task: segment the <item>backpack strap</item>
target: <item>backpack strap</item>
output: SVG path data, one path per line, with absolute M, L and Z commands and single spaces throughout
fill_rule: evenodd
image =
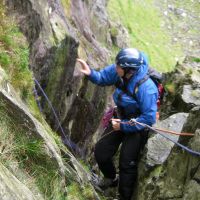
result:
M 123 93 L 125 93 L 129 96 L 132 97 L 137 101 L 136 93 L 137 93 L 139 86 L 149 79 L 150 76 L 148 74 L 146 75 L 140 80 L 136 83 L 133 91 L 133 94 L 130 92 L 125 88 L 121 87 L 121 85 L 119 83 L 115 84 L 116 87 L 121 89 L 122 91 L 121 95 L 120 93 L 120 99 Z
M 137 82 L 134 88 L 133 93 L 133 94 L 126 89 L 127 88 L 122 88 L 122 87 L 120 88 L 122 91 L 119 95 L 119 99 L 121 99 L 121 98 L 124 93 L 131 97 L 137 102 L 137 99 L 136 94 L 140 85 L 144 83 L 144 82 L 148 80 L 149 76 L 148 73 L 147 75 Z M 121 108 L 119 108 L 120 115 L 123 116 L 124 110 Z M 138 115 L 139 117 L 140 111 L 139 109 L 137 113 L 135 113 L 137 117 Z M 119 85 L 115 85 L 117 88 L 117 86 L 119 87 Z M 133 119 L 133 116 L 129 117 L 131 118 L 132 117 Z
M 134 91 L 133 95 L 132 93 L 131 96 L 137 101 L 136 93 L 137 93 L 139 86 L 149 79 L 149 75 L 147 75 L 149 74 L 145 75 L 145 77 L 138 81 L 135 86 Z M 130 96 L 128 93 L 130 93 L 129 91 L 127 94 Z

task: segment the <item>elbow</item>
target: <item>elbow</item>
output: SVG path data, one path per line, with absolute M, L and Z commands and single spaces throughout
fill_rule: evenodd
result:
M 149 117 L 148 120 L 148 125 L 152 126 L 152 125 L 156 123 L 156 113 L 154 117 L 154 115 Z
M 154 113 L 150 113 L 152 114 L 146 115 L 144 117 L 144 115 L 139 118 L 138 121 L 140 122 L 148 125 L 151 126 L 156 123 L 156 112 L 154 115 Z

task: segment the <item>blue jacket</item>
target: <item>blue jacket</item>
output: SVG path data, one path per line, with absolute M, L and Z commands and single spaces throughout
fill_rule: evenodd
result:
M 139 116 L 135 119 L 139 122 L 144 123 L 150 125 L 150 126 L 156 122 L 157 103 L 158 95 L 158 90 L 156 86 L 153 81 L 149 77 L 149 79 L 140 85 L 136 93 L 136 99 L 127 94 L 117 87 L 114 92 L 113 97 L 115 103 L 118 107 L 123 108 L 125 118 L 122 119 L 123 122 L 127 122 L 131 119 L 127 117 L 131 115 L 135 116 L 134 115 L 139 112 L 140 112 Z M 91 73 L 89 76 L 89 80 L 98 85 L 103 86 L 115 85 L 120 79 L 117 73 L 115 64 L 112 64 L 99 71 L 94 71 L 96 70 L 91 69 Z M 144 63 L 135 74 L 131 77 L 126 86 L 126 89 L 129 93 L 134 94 L 134 89 L 137 82 L 143 78 L 147 74 L 148 70 L 148 62 L 146 57 L 143 53 L 143 56 L 145 61 Z M 121 131 L 128 133 L 136 132 L 141 131 L 144 127 L 137 125 L 133 126 L 126 124 L 121 123 L 120 126 Z

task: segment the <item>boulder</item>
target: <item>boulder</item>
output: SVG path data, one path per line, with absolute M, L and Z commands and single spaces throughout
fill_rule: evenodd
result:
M 147 159 L 146 161 L 147 165 L 151 166 L 151 167 L 156 165 L 163 164 L 167 159 L 171 151 L 175 144 L 170 141 L 162 136 L 165 135 L 176 142 L 178 141 L 179 137 L 178 135 L 174 135 L 160 132 L 163 135 L 161 135 L 159 134 L 158 133 L 149 139 L 146 148 L 147 146 Z M 158 121 L 155 127 L 178 132 L 181 132 L 182 129 L 185 122 L 186 122 L 188 115 L 189 114 L 183 113 L 177 113 L 162 121 Z
M 196 106 L 200 106 L 200 87 L 193 88 L 191 85 L 184 85 L 183 88 L 182 98 L 185 103 L 187 104 L 191 104 Z

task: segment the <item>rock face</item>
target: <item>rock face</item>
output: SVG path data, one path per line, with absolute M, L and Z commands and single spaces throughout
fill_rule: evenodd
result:
M 177 64 L 175 71 L 170 73 L 165 74 L 165 80 L 164 86 L 165 84 L 168 91 L 168 93 L 164 105 L 161 109 L 161 117 L 164 118 L 169 115 L 173 113 L 182 112 L 188 112 L 193 108 L 197 106 L 199 106 L 200 88 L 200 82 L 199 63 L 195 62 L 195 58 L 186 57 L 185 61 L 181 64 Z
M 86 146 L 91 139 L 92 135 L 98 127 L 100 118 L 105 105 L 105 98 L 106 94 L 104 88 L 97 87 L 88 82 L 78 70 L 79 66 L 76 66 L 76 59 L 78 56 L 86 60 L 92 67 L 97 68 L 101 67 L 107 64 L 108 59 L 111 54 L 109 50 L 102 46 L 102 43 L 112 44 L 111 32 L 107 31 L 111 29 L 111 23 L 109 22 L 105 7 L 106 0 L 90 1 L 84 1 L 80 0 L 74 1 L 69 1 L 49 0 L 42 0 L 38 1 L 30 0 L 10 0 L 6 2 L 10 13 L 14 14 L 17 19 L 24 34 L 25 34 L 30 45 L 30 68 L 33 70 L 34 76 L 40 83 L 53 105 L 66 133 L 71 136 L 72 140 L 77 143 L 82 147 Z M 42 98 L 42 106 L 48 122 L 56 131 L 60 131 L 53 115 L 46 101 L 38 89 L 38 93 Z M 126 46 L 124 41 L 123 46 Z
M 35 200 L 39 197 L 34 197 L 34 196 L 30 190 L 23 184 L 13 175 L 12 175 L 8 169 L 6 169 L 0 162 L 0 196 L 2 200 Z M 39 198 L 40 199 L 42 200 L 44 198 Z
M 174 198 L 174 196 L 170 198 L 170 195 L 178 195 L 169 189 L 169 188 L 173 181 L 173 187 L 177 182 L 179 186 L 180 182 L 182 185 L 183 178 L 179 178 L 181 179 L 176 181 L 172 180 L 173 179 L 177 170 L 177 167 L 180 167 L 180 164 L 176 166 L 173 159 L 171 162 L 170 158 L 174 159 L 176 157 L 171 157 L 171 152 L 174 145 L 173 143 L 169 141 L 165 138 L 158 134 L 150 138 L 146 146 L 147 152 L 141 162 L 139 168 L 139 185 L 137 191 L 137 199 L 163 199 Z M 182 113 L 178 113 L 158 123 L 157 127 L 161 127 L 169 130 L 173 130 L 179 132 L 182 130 L 183 126 L 187 119 L 188 114 Z M 170 138 L 177 142 L 180 137 L 160 132 Z M 176 162 L 180 161 L 181 157 Z M 182 170 L 181 174 L 185 173 Z
M 61 180 L 58 186 L 65 194 L 66 188 L 66 182 L 70 179 L 80 183 L 90 185 L 91 189 L 93 189 L 90 184 L 91 176 L 82 166 L 72 154 L 66 148 L 62 149 L 62 156 L 61 153 L 60 148 L 55 141 L 53 137 L 49 133 L 49 128 L 47 125 L 45 126 L 36 119 L 31 113 L 28 107 L 22 101 L 7 80 L 5 72 L 0 67 L 0 103 L 1 109 L 6 110 L 7 115 L 12 119 L 12 123 L 16 123 L 25 131 L 21 137 L 25 137 L 27 141 L 35 139 L 41 141 L 43 145 L 43 152 L 42 152 L 45 156 L 41 162 L 44 163 L 48 160 L 48 164 L 58 173 Z M 20 167 L 15 167 L 9 166 L 9 170 L 0 163 L 0 196 L 2 200 L 18 199 L 29 200 L 39 199 L 43 199 L 42 194 L 32 194 L 31 189 L 29 189 L 16 178 L 18 172 Z M 95 191 L 92 191 L 93 196 L 98 200 L 99 198 Z M 0 143 L 0 150 L 2 154 L 4 146 L 2 148 L 2 143 Z M 63 154 L 68 161 L 67 163 L 63 161 Z M 36 165 L 40 165 L 39 161 Z M 19 144 L 23 146 L 25 144 Z M 29 159 L 27 155 L 27 160 Z M 33 186 L 36 188 L 38 186 Z M 10 172 L 13 171 L 13 174 Z

